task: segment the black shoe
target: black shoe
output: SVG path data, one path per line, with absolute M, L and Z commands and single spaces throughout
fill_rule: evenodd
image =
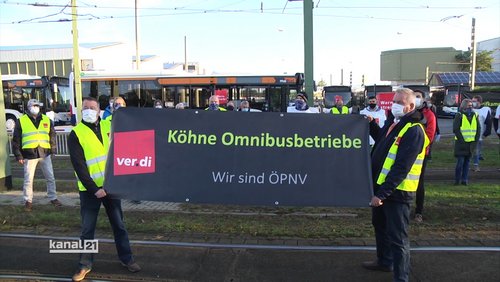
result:
M 467 186 L 469 184 L 467 182 L 463 181 L 462 180 L 461 185 Z
M 366 261 L 368 262 L 363 262 L 362 265 L 364 268 L 375 271 L 390 272 L 394 271 L 393 270 L 392 267 L 387 266 L 379 265 L 377 261 Z
M 483 156 L 481 156 L 480 155 L 479 160 L 485 160 Z
M 141 267 L 134 261 L 132 261 L 127 264 L 126 264 L 122 262 L 121 264 L 129 271 L 135 273 L 135 272 L 139 272 L 141 269 Z

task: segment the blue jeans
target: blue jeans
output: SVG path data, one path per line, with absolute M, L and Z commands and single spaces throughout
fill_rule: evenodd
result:
M 463 184 L 468 182 L 468 175 L 469 169 L 470 157 L 460 156 L 462 157 L 457 157 L 457 162 L 455 170 L 455 182 L 456 184 L 460 183 L 460 180 Z
M 408 234 L 410 211 L 410 204 L 385 200 L 382 206 L 376 208 L 372 208 L 372 223 L 375 229 L 375 233 L 377 249 L 377 257 L 379 265 L 393 267 L 393 277 L 394 281 L 408 281 L 410 269 L 410 244 Z
M 476 148 L 474 151 L 473 162 L 473 164 L 477 166 L 479 165 L 479 160 L 481 156 L 482 158 L 482 140 L 478 140 Z
M 115 244 L 120 262 L 127 264 L 134 260 L 133 259 L 129 241 L 128 234 L 123 221 L 123 215 L 121 205 L 121 200 L 117 199 L 111 199 L 107 196 L 101 199 L 96 198 L 93 194 L 86 192 L 80 192 L 80 210 L 82 222 L 82 226 L 80 239 L 83 240 L 90 239 L 94 239 L 94 234 L 101 203 L 104 205 L 107 215 L 113 231 Z M 90 269 L 92 268 L 93 258 L 93 254 L 85 253 L 80 254 L 79 267 L 81 269 L 85 268 Z

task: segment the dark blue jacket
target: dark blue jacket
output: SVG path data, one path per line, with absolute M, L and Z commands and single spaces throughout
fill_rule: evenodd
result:
M 102 118 L 103 120 L 107 118 L 107 117 L 112 115 L 111 107 L 109 106 L 107 106 L 104 111 Z
M 388 154 L 389 150 L 398 134 L 407 123 L 416 123 L 421 121 L 421 113 L 414 111 L 402 117 L 400 121 L 386 137 L 387 131 L 395 119 L 391 114 L 382 129 L 373 120 L 370 124 L 370 134 L 375 141 L 372 151 L 372 172 L 374 187 L 374 195 L 383 200 L 387 200 L 408 203 L 412 201 L 413 193 L 395 189 L 406 177 L 421 150 L 424 144 L 425 132 L 419 127 L 411 127 L 403 136 L 400 141 L 396 159 L 387 176 L 384 183 L 380 185 L 376 184 L 377 179 L 382 169 L 383 164 Z

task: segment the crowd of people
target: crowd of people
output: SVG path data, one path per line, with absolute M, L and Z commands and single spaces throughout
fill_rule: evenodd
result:
M 376 97 L 368 97 L 367 107 L 359 111 L 369 123 L 373 183 L 374 191 L 370 204 L 372 208 L 372 221 L 375 231 L 378 259 L 361 264 L 369 270 L 393 272 L 394 281 L 408 281 L 410 256 L 408 233 L 410 218 L 410 204 L 416 191 L 415 222 L 422 222 L 425 192 L 424 178 L 427 162 L 430 158 L 431 144 L 440 137 L 436 115 L 430 100 L 422 92 L 401 88 L 396 90 L 390 112 L 379 108 Z M 120 200 L 108 197 L 104 185 L 105 165 L 113 116 L 117 110 L 127 106 L 122 97 L 111 99 L 101 118 L 98 101 L 90 96 L 83 99 L 82 121 L 73 128 L 68 138 L 68 146 L 71 162 L 75 171 L 80 198 L 81 230 L 81 240 L 93 240 L 99 211 L 102 203 L 105 209 L 113 231 L 118 257 L 124 267 L 132 272 L 141 271 L 140 267 L 135 261 L 131 250 L 127 231 L 123 221 L 123 214 Z M 17 121 L 13 135 L 12 146 L 16 159 L 24 168 L 23 198 L 26 212 L 33 211 L 33 180 L 36 167 L 40 163 L 47 185 L 47 196 L 56 208 L 62 205 L 57 198 L 51 157 L 57 150 L 53 121 L 40 112 L 41 103 L 36 98 L 27 102 L 27 113 Z M 480 171 L 479 164 L 484 158 L 482 154 L 482 141 L 490 135 L 493 126 L 500 139 L 500 129 L 498 123 L 500 116 L 500 105 L 492 118 L 491 108 L 483 106 L 481 96 L 475 96 L 471 99 L 463 99 L 453 122 L 455 167 L 455 185 L 468 185 L 469 164 L 472 157 L 474 171 Z M 293 106 L 288 107 L 288 113 L 325 113 L 339 115 L 354 114 L 343 103 L 342 99 L 336 99 L 334 107 L 321 111 L 309 106 L 307 93 L 299 92 L 296 96 Z M 233 101 L 228 102 L 225 108 L 220 105 L 218 96 L 212 95 L 206 111 L 236 111 L 247 112 L 251 110 L 249 101 L 241 101 L 237 107 Z M 73 281 L 82 281 L 92 268 L 93 254 L 81 254 L 76 272 L 73 277 Z M 156 101 L 154 108 L 163 109 L 162 101 Z M 184 110 L 184 103 L 179 103 L 174 108 Z

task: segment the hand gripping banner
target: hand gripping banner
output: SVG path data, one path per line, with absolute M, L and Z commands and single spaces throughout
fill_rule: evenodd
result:
M 106 178 L 104 188 L 114 197 L 138 200 L 201 203 L 296 206 L 333 206 L 366 207 L 372 195 L 371 171 L 368 138 L 368 122 L 361 115 L 349 115 L 225 112 L 197 110 L 164 110 L 145 108 L 122 108 L 115 113 L 112 122 L 111 144 L 106 165 Z

